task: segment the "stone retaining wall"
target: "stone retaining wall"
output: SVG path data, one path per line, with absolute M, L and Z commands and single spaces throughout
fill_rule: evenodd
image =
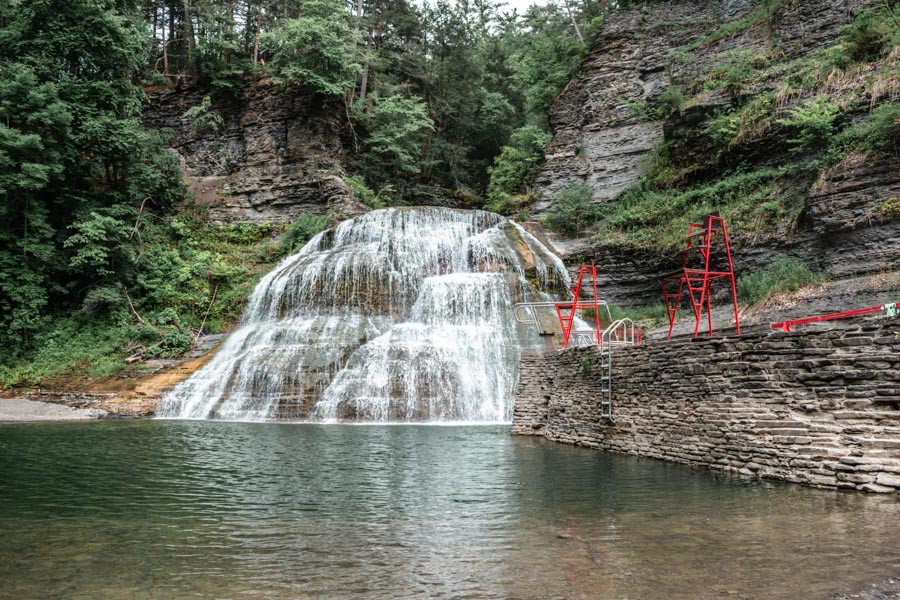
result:
M 735 336 L 693 340 L 688 337 L 641 347 L 619 348 L 613 351 L 613 420 L 600 417 L 598 356 L 596 347 L 522 356 L 512 433 L 543 436 L 550 440 L 821 487 L 854 489 L 871 492 L 900 491 L 900 321 L 880 319 L 841 329 L 781 333 L 760 328 Z

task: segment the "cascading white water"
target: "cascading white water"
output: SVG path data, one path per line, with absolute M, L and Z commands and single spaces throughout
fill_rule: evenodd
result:
M 543 298 L 544 291 L 569 283 L 563 263 L 539 241 L 515 223 L 493 213 L 435 208 L 395 208 L 370 212 L 320 234 L 260 281 L 250 298 L 242 322 L 207 365 L 162 398 L 157 415 L 164 418 L 262 420 L 281 418 L 368 421 L 510 421 L 520 351 L 544 346 L 534 333 L 517 326 L 511 313 L 513 302 Z

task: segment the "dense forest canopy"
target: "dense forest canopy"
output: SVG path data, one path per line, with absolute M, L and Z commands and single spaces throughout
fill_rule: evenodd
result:
M 520 15 L 491 0 L 440 0 L 419 5 L 397 0 L 209 0 L 7 0 L 0 9 L 0 384 L 38 383 L 45 377 L 74 367 L 97 375 L 116 371 L 129 359 L 177 354 L 190 346 L 199 331 L 220 330 L 235 317 L 258 272 L 247 265 L 266 265 L 297 246 L 324 224 L 314 219 L 303 220 L 288 231 L 280 244 L 266 242 L 278 228 L 236 226 L 213 229 L 189 210 L 175 158 L 164 149 L 164 132 L 147 131 L 141 124 L 145 85 L 198 86 L 212 94 L 236 94 L 250 77 L 267 77 L 345 105 L 358 139 L 356 168 L 374 188 L 401 189 L 410 182 L 472 190 L 500 208 L 524 188 L 547 140 L 547 112 L 556 95 L 575 73 L 586 44 L 613 3 L 600 0 L 569 0 L 537 6 Z
M 436 0 L 417 4 L 404 0 L 273 0 L 145 0 L 140 8 L 151 37 L 145 76 L 149 82 L 191 81 L 225 94 L 240 87 L 248 73 L 272 76 L 281 83 L 301 85 L 314 93 L 341 98 L 349 108 L 362 145 L 359 167 L 371 182 L 404 186 L 414 175 L 421 181 L 444 186 L 469 188 L 479 195 L 487 192 L 488 168 L 516 129 L 529 128 L 515 139 L 534 142 L 537 130 L 545 131 L 548 108 L 564 85 L 576 74 L 580 57 L 609 6 L 605 0 L 565 0 L 532 6 L 522 15 L 496 0 Z M 505 180 L 494 193 L 521 187 Z M 525 143 L 519 150 L 533 155 L 533 144 Z

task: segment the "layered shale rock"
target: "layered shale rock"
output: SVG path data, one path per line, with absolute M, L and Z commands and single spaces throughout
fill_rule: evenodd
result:
M 589 55 L 582 64 L 583 77 L 570 83 L 557 100 L 549 117 L 554 136 L 546 152 L 545 160 L 534 176 L 534 187 L 543 199 L 533 206 L 533 214 L 540 214 L 549 208 L 552 195 L 569 183 L 585 181 L 593 190 L 596 203 L 607 203 L 639 181 L 644 164 L 663 140 L 662 120 L 650 120 L 639 111 L 642 104 L 656 99 L 674 82 L 702 72 L 715 58 L 715 53 L 697 52 L 688 64 L 675 74 L 670 68 L 669 54 L 699 37 L 711 33 L 723 21 L 737 17 L 748 10 L 748 2 L 687 2 L 678 4 L 652 6 L 611 12 Z M 737 45 L 738 41 L 732 38 L 726 44 Z M 755 39 L 744 34 L 741 39 Z
M 188 183 L 198 203 L 208 207 L 210 221 L 218 223 L 244 221 L 267 223 L 291 223 L 300 213 L 330 214 L 337 219 L 358 215 L 368 209 L 354 199 L 342 178 L 347 153 L 342 141 L 348 130 L 340 108 L 292 88 L 278 87 L 266 78 L 249 81 L 235 97 L 211 94 L 212 108 L 224 120 L 219 128 L 205 131 L 194 126 L 194 120 L 183 115 L 188 109 L 200 105 L 206 92 L 196 89 L 150 90 L 150 103 L 143 114 L 147 127 L 171 133 L 169 147 L 178 155 Z
M 789 62 L 838 43 L 843 27 L 872 2 L 864 0 L 786 0 L 765 16 L 759 2 L 718 0 L 651 5 L 612 12 L 582 65 L 583 76 L 569 85 L 559 97 L 549 117 L 554 136 L 532 182 L 539 199 L 531 208 L 538 219 L 552 207 L 555 193 L 569 184 L 585 182 L 592 190 L 595 204 L 613 204 L 654 166 L 661 147 L 680 189 L 712 185 L 727 173 L 796 165 L 796 173 L 789 172 L 774 184 L 773 203 L 780 187 L 791 186 L 802 206 L 778 222 L 752 232 L 730 227 L 736 271 L 739 275 L 762 269 L 779 256 L 794 257 L 839 279 L 892 271 L 900 258 L 899 166 L 871 156 L 851 155 L 816 179 L 807 166 L 815 153 L 799 154 L 788 141 L 797 133 L 779 122 L 795 107 L 820 92 L 805 90 L 779 95 L 786 74 Z M 600 267 L 603 296 L 614 303 L 629 305 L 659 301 L 658 275 L 673 269 L 673 252 L 636 245 L 615 235 L 574 241 L 550 236 L 557 248 L 573 262 L 593 262 Z M 763 93 L 778 97 L 774 115 L 756 130 L 724 147 L 712 138 L 710 124 L 715 117 Z M 773 67 L 769 76 L 749 80 L 740 93 L 709 83 L 713 74 L 746 60 Z M 843 117 L 857 123 L 867 114 L 872 102 L 890 100 L 890 93 L 845 107 Z M 679 111 L 665 105 L 659 99 L 671 85 L 684 92 L 685 102 Z M 897 288 L 890 282 L 880 293 Z M 863 85 L 849 80 L 841 85 Z

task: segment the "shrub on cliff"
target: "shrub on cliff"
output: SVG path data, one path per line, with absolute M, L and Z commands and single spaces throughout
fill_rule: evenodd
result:
M 788 140 L 793 152 L 802 152 L 815 148 L 826 148 L 835 132 L 835 123 L 840 112 L 840 107 L 837 102 L 825 97 L 819 97 L 802 103 L 791 110 L 788 117 L 776 120 L 780 124 L 788 127 L 796 132 L 796 136 Z
M 863 61 L 876 59 L 898 43 L 898 37 L 900 37 L 900 29 L 893 15 L 884 10 L 866 10 L 857 15 L 853 21 L 842 29 L 842 49 L 852 60 Z
M 885 158 L 900 158 L 900 102 L 893 102 L 876 107 L 864 120 L 841 133 L 836 139 L 834 145 L 834 151 L 835 157 L 844 156 L 848 151 L 863 150 Z
M 583 183 L 575 183 L 561 189 L 554 196 L 551 209 L 543 220 L 543 224 L 549 229 L 568 235 L 576 235 L 589 226 L 597 222 L 600 217 L 600 209 L 593 201 L 593 192 L 589 186 Z

